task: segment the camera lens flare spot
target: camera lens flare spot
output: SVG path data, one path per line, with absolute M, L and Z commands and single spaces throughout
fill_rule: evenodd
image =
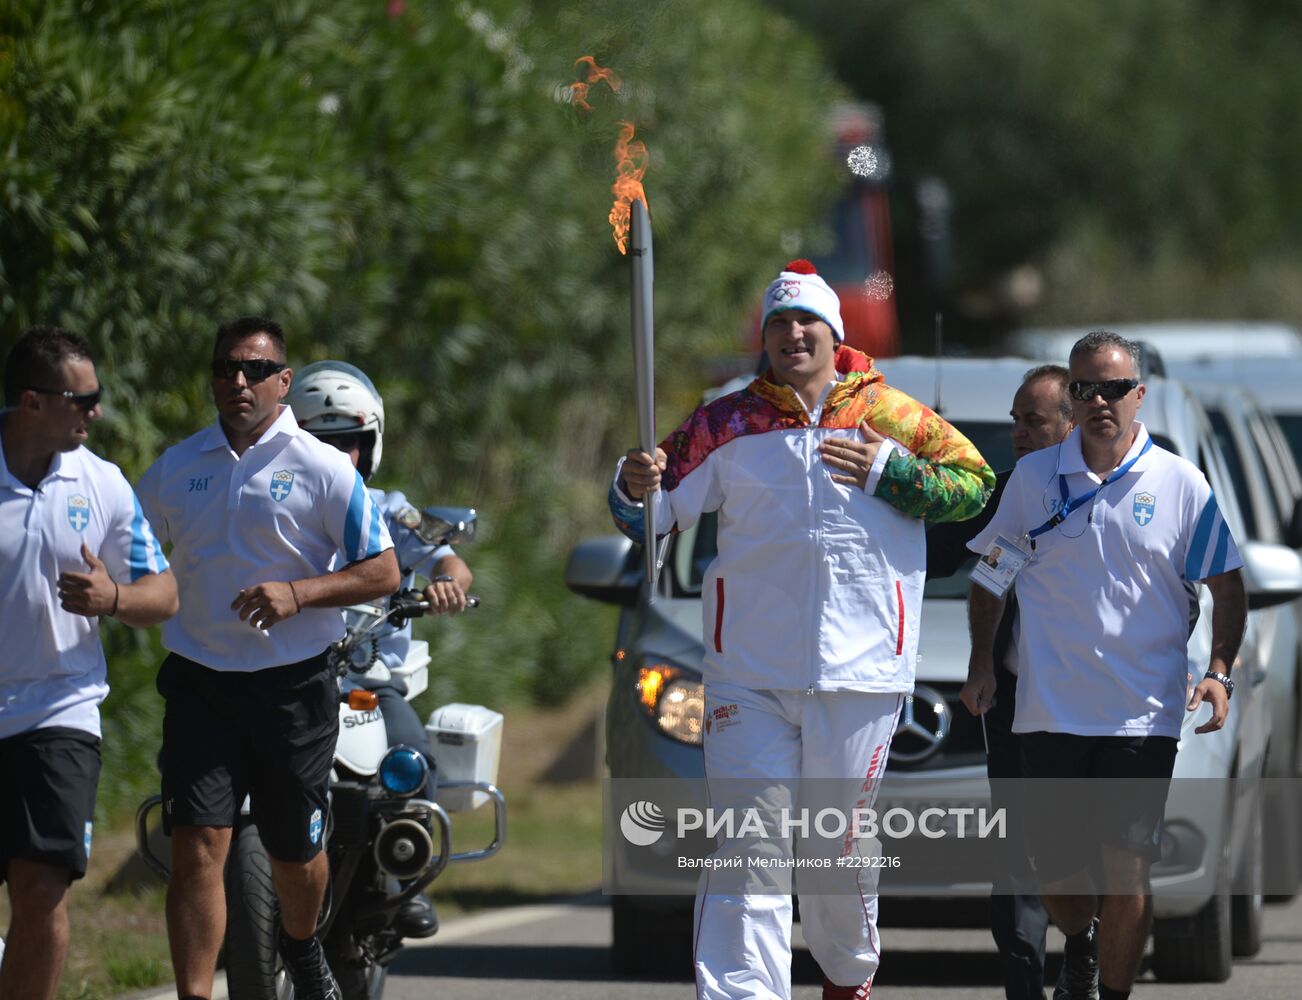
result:
M 866 145 L 860 145 L 853 148 L 847 156 L 847 164 L 853 173 L 861 177 L 874 177 L 880 172 L 880 162 L 877 152 L 873 147 Z
M 880 270 L 867 277 L 863 285 L 865 297 L 873 301 L 884 301 L 890 298 L 893 293 L 893 277 L 888 271 Z

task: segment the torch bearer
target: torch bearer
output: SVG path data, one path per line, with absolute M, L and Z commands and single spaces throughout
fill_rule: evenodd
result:
M 651 228 L 645 199 L 635 198 L 631 204 L 629 255 L 632 270 L 631 285 L 631 321 L 633 344 L 633 364 L 639 443 L 642 450 L 655 457 L 656 451 L 654 392 L 653 258 Z M 644 555 L 649 602 L 654 600 L 659 564 L 656 536 L 658 490 L 644 493 Z

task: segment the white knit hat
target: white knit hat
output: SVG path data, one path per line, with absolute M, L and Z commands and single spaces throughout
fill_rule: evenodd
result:
M 787 309 L 801 309 L 813 313 L 830 326 L 837 343 L 844 342 L 844 331 L 838 296 L 817 272 L 813 264 L 803 259 L 790 261 L 776 279 L 767 287 L 762 300 L 761 333 L 768 319 L 775 313 Z

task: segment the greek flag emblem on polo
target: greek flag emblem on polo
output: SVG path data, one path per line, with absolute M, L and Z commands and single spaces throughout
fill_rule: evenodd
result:
M 291 492 L 294 478 L 294 474 L 286 469 L 273 472 L 269 493 L 276 502 L 282 502 Z
M 67 503 L 67 518 L 70 525 L 78 532 L 84 532 L 89 523 L 90 517 L 90 506 L 87 498 L 80 495 L 75 495 L 68 498 Z
M 1147 493 L 1137 493 L 1133 499 L 1133 515 L 1135 520 L 1141 527 L 1146 525 L 1153 519 L 1155 510 L 1155 495 Z
M 323 826 L 321 809 L 317 808 L 311 815 L 309 825 L 309 835 L 311 843 L 315 845 L 320 841 Z

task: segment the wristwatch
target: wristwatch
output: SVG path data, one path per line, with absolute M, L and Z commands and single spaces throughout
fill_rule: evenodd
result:
M 1212 679 L 1217 681 L 1224 686 L 1228 697 L 1231 697 L 1234 689 L 1234 682 L 1229 675 L 1212 670 L 1208 670 L 1204 675 L 1206 679 Z

